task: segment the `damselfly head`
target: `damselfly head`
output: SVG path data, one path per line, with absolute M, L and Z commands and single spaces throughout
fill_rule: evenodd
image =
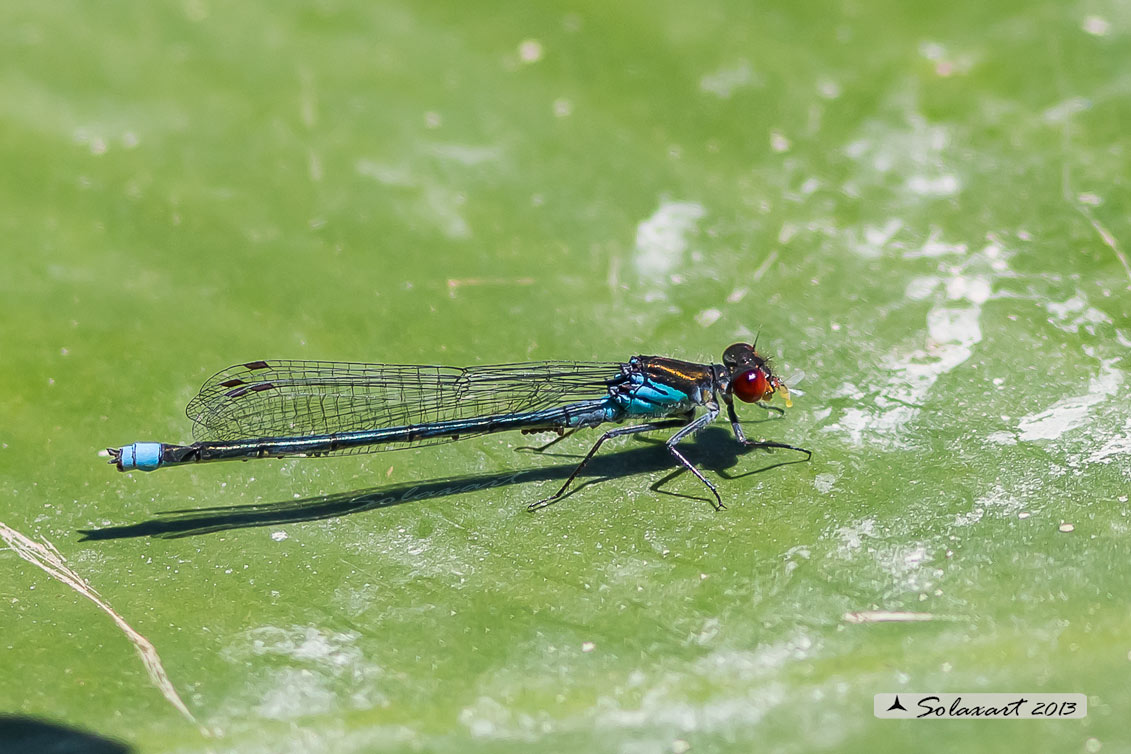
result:
M 727 390 L 744 402 L 752 403 L 769 399 L 776 392 L 780 392 L 787 407 L 792 406 L 788 389 L 783 381 L 774 375 L 767 359 L 758 354 L 751 344 L 738 343 L 731 346 L 724 352 L 723 361 L 729 376 Z

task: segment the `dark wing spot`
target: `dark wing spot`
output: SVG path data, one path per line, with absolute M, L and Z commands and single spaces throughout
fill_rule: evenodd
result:
M 259 361 L 249 362 L 242 365 L 249 370 L 254 370 L 270 368 L 267 362 L 261 360 Z
M 252 386 L 250 390 L 257 392 L 273 389 L 276 387 L 273 383 L 269 382 L 265 383 L 260 383 Z
M 229 388 L 234 387 L 245 384 L 243 380 L 236 378 L 221 382 L 220 386 Z

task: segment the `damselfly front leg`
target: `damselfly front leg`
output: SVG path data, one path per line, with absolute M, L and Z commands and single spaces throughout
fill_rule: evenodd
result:
M 806 461 L 811 458 L 812 452 L 807 449 L 783 443 L 768 441 L 751 441 L 747 439 L 735 410 L 733 402 L 723 397 L 727 405 L 728 417 L 731 424 L 736 440 L 745 447 L 789 449 L 806 454 Z

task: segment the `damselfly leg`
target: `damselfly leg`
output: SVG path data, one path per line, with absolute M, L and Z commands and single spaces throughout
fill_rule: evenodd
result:
M 715 498 L 713 505 L 716 511 L 726 510 L 726 506 L 723 503 L 715 485 L 710 481 L 684 456 L 674 446 L 684 438 L 694 434 L 712 422 L 718 415 L 718 406 L 713 404 L 707 406 L 707 412 L 687 425 L 668 439 L 665 443 L 669 451 L 679 463 L 693 473 L 711 491 Z
M 708 407 L 707 412 L 689 422 L 685 420 L 671 420 L 615 429 L 605 433 L 601 436 L 574 470 L 563 485 L 554 495 L 529 505 L 528 510 L 534 511 L 551 505 L 565 494 L 574 480 L 596 453 L 606 440 L 616 437 L 645 432 L 680 427 L 678 431 L 665 441 L 665 446 L 678 463 L 696 476 L 711 492 L 716 500 L 712 504 L 717 512 L 726 509 L 714 484 L 675 447 L 680 441 L 694 434 L 712 422 L 719 412 L 717 407 Z
M 549 497 L 535 502 L 528 505 L 528 510 L 533 511 L 549 506 L 564 496 L 575 479 L 593 457 L 605 441 L 616 437 L 678 427 L 685 427 L 687 421 L 681 420 L 669 420 L 619 428 L 604 433 L 595 443 L 556 493 Z
M 563 432 L 559 432 L 555 438 L 544 444 L 536 447 L 522 446 L 515 449 L 517 451 L 523 451 L 541 454 L 551 447 L 555 445 L 563 440 L 573 436 L 580 428 L 580 427 Z
M 731 424 L 733 432 L 737 441 L 745 447 L 756 448 L 764 448 L 768 449 L 773 448 L 792 450 L 806 454 L 806 461 L 811 458 L 812 452 L 807 449 L 783 443 L 768 441 L 752 441 L 747 439 L 735 410 L 733 403 L 728 400 L 727 405 L 728 417 Z

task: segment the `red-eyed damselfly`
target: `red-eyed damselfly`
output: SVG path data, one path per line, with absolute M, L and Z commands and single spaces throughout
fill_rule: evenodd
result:
M 208 380 L 185 410 L 194 425 L 195 442 L 189 445 L 144 442 L 108 449 L 112 462 L 120 471 L 151 471 L 168 466 L 221 460 L 358 454 L 436 444 L 503 431 L 554 432 L 559 436 L 540 451 L 578 430 L 607 423 L 642 422 L 604 432 L 555 494 L 528 506 L 533 510 L 560 499 L 606 439 L 662 429 L 677 429 L 664 443 L 677 463 L 695 475 L 713 493 L 715 509 L 724 509 L 717 487 L 675 447 L 719 416 L 721 398 L 736 439 L 743 446 L 798 451 L 810 459 L 811 451 L 785 443 L 747 440 L 735 410 L 734 399 L 772 409 L 766 402 L 777 393 L 791 406 L 788 388 L 751 344 L 738 343 L 725 350 L 721 364 L 701 364 L 656 356 L 636 356 L 623 363 L 553 361 L 456 368 L 452 367 L 279 360 L 249 362 L 225 369 Z

